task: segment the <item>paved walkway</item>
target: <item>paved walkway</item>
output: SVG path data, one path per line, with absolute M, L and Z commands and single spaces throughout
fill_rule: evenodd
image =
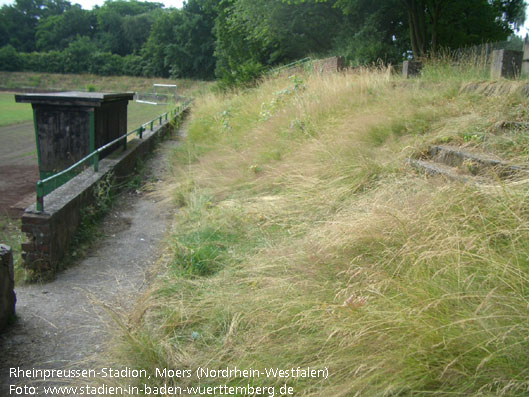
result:
M 53 368 L 90 368 L 89 364 L 93 355 L 103 350 L 109 339 L 107 323 L 112 320 L 106 307 L 117 311 L 130 309 L 132 302 L 146 284 L 146 272 L 158 257 L 158 247 L 167 230 L 173 213 L 167 204 L 161 204 L 146 193 L 131 192 L 122 194 L 114 208 L 106 217 L 102 225 L 105 237 L 95 243 L 89 255 L 75 265 L 58 274 L 54 282 L 16 287 L 18 320 L 8 331 L 0 336 L 0 396 L 8 396 L 10 384 L 29 385 L 27 380 L 9 377 L 10 368 L 32 369 Z M 164 178 L 169 151 L 179 143 L 175 140 L 166 140 L 146 166 L 149 180 Z M 44 386 L 42 382 L 31 382 L 35 386 Z

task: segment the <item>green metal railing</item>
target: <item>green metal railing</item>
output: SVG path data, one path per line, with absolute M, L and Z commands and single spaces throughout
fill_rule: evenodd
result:
M 133 130 L 117 138 L 101 147 L 94 150 L 91 153 L 68 168 L 58 173 L 37 182 L 36 190 L 37 202 L 36 200 L 37 211 L 44 211 L 44 197 L 59 187 L 63 185 L 81 172 L 89 165 L 93 165 L 94 172 L 99 172 L 99 167 L 100 153 L 120 143 L 125 151 L 127 147 L 127 137 L 136 133 L 140 140 L 143 138 L 143 134 L 148 128 L 153 132 L 156 121 L 161 126 L 164 121 L 173 120 L 177 117 L 190 106 L 191 101 L 187 101 L 174 109 L 161 115 Z
M 269 70 L 268 73 L 270 75 L 274 75 L 278 74 L 283 71 L 298 67 L 306 64 L 312 61 L 311 57 L 307 57 L 285 65 Z

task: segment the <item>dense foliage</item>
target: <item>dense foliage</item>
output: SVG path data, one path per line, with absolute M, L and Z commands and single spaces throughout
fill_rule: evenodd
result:
M 377 61 L 398 62 L 411 53 L 418 57 L 426 56 L 441 47 L 455 48 L 487 41 L 505 40 L 524 20 L 526 4 L 523 0 L 347 0 L 189 0 L 182 9 L 165 9 L 162 4 L 130 0 L 107 0 L 103 6 L 88 11 L 66 0 L 15 0 L 14 5 L 5 5 L 0 10 L 0 70 L 23 70 L 66 73 L 87 72 L 104 75 L 135 75 L 210 79 L 216 75 L 229 84 L 251 81 L 269 66 L 284 63 L 307 56 L 344 55 L 350 65 L 358 65 Z

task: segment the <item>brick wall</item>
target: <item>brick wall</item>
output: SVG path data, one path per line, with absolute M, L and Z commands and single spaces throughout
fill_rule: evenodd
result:
M 313 61 L 313 67 L 316 72 L 321 73 L 338 72 L 344 70 L 345 66 L 345 58 L 340 56 L 341 57 L 332 57 Z

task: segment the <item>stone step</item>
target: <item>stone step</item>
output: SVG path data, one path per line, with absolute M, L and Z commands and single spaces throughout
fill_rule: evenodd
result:
M 529 129 L 529 124 L 528 122 L 508 121 L 500 121 L 495 124 L 495 128 L 498 130 L 525 130 Z
M 437 145 L 431 147 L 429 151 L 429 160 L 452 167 L 456 167 L 459 169 L 458 173 L 479 176 L 498 177 L 501 179 L 517 179 L 529 176 L 529 169 L 525 167 L 509 164 L 494 156 L 481 153 L 477 153 L 456 147 L 445 145 Z
M 430 176 L 441 176 L 449 180 L 465 183 L 485 184 L 491 181 L 481 176 L 477 176 L 461 173 L 458 168 L 430 160 L 410 159 L 409 163 L 413 168 Z

